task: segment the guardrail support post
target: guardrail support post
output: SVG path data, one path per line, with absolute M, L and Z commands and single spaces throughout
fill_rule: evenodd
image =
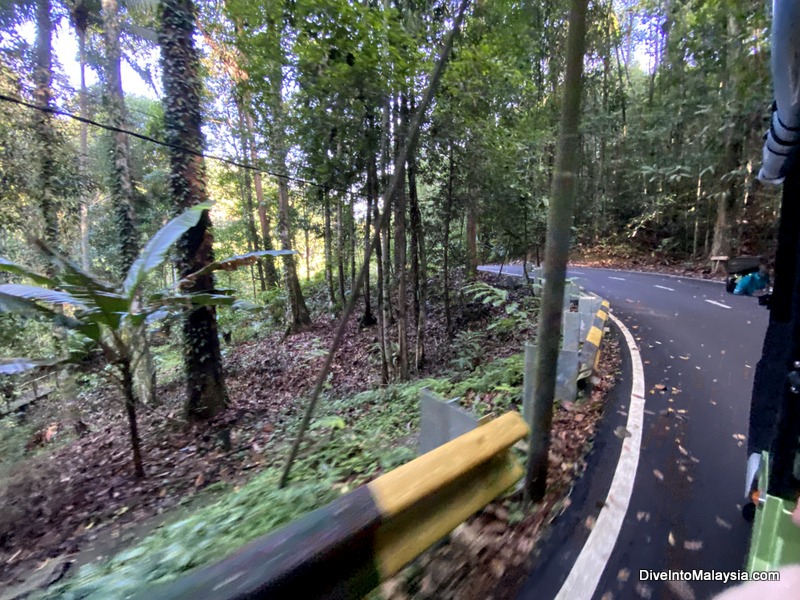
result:
M 559 352 L 555 393 L 555 401 L 560 402 L 574 402 L 577 396 L 577 382 L 579 362 L 577 350 L 573 351 L 564 349 Z
M 523 417 L 526 423 L 532 427 L 535 365 L 536 357 L 536 346 L 532 343 L 526 341 L 525 347 L 523 378 Z
M 580 336 L 581 314 L 574 312 L 564 312 L 562 316 L 562 349 L 577 352 L 579 347 Z

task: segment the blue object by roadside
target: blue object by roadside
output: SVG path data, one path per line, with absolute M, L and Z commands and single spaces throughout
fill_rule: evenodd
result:
M 758 291 L 763 290 L 768 285 L 769 279 L 767 274 L 760 272 L 755 272 L 742 277 L 737 284 L 733 292 L 736 295 L 751 295 Z

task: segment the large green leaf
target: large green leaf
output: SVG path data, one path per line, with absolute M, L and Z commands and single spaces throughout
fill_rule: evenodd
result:
M 267 256 L 279 256 L 297 254 L 296 250 L 266 250 L 262 251 L 256 251 L 223 259 L 212 263 L 195 272 L 188 275 L 181 279 L 178 285 L 182 286 L 201 276 L 211 273 L 218 270 L 232 271 L 244 266 L 252 264 L 260 257 Z
M 35 286 L 16 284 L 4 284 L 0 286 L 0 293 L 12 297 L 54 304 L 69 304 L 81 308 L 88 308 L 86 304 L 81 300 L 66 292 L 57 290 L 53 290 Z
M 37 248 L 53 263 L 60 268 L 61 272 L 59 276 L 59 287 L 69 287 L 72 292 L 74 289 L 74 295 L 79 296 L 79 292 L 86 294 L 91 290 L 101 290 L 107 293 L 111 293 L 115 291 L 115 286 L 82 269 L 79 265 L 64 255 L 48 246 L 44 241 L 36 239 L 34 243 Z
M 16 314 L 25 317 L 44 317 L 56 324 L 67 328 L 78 329 L 83 325 L 77 320 L 38 304 L 32 300 L 26 298 L 0 293 L 0 313 L 4 312 Z
M 211 203 L 203 203 L 192 207 L 173 219 L 158 231 L 149 241 L 128 272 L 123 285 L 124 292 L 130 297 L 134 296 L 148 274 L 161 265 L 166 258 L 170 249 L 178 240 L 181 236 L 198 223 L 203 212 L 211 207 Z
M 56 285 L 54 281 L 48 278 L 10 261 L 4 258 L 0 257 L 0 271 L 12 273 L 26 277 L 41 285 L 46 285 L 51 286 Z

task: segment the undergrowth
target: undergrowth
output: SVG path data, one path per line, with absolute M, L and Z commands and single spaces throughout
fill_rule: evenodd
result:
M 249 541 L 297 518 L 378 475 L 413 459 L 416 434 L 419 428 L 419 394 L 424 387 L 445 398 L 461 397 L 463 405 L 477 413 L 502 412 L 518 404 L 521 394 L 523 357 L 519 354 L 479 366 L 467 375 L 425 379 L 365 392 L 343 399 L 329 400 L 311 427 L 294 468 L 291 485 L 282 491 L 276 488 L 285 446 L 271 448 L 273 461 L 264 472 L 239 489 L 225 493 L 214 503 L 196 510 L 192 516 L 162 527 L 136 545 L 101 565 L 87 565 L 63 584 L 46 592 L 45 598 L 114 600 L 128 597 L 145 587 L 168 581 L 195 567 L 223 557 Z M 296 423 L 286 431 L 288 440 L 296 427 Z

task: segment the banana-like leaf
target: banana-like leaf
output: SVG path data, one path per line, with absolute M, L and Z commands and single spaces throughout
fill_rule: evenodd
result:
M 4 312 L 16 314 L 25 317 L 42 317 L 46 318 L 57 325 L 72 329 L 78 329 L 82 326 L 81 322 L 77 320 L 43 306 L 31 300 L 24 298 L 0 293 L 0 313 Z
M 149 241 L 128 272 L 123 285 L 124 292 L 129 297 L 133 297 L 148 274 L 161 265 L 165 260 L 170 249 L 181 236 L 198 223 L 203 212 L 211 208 L 211 203 L 204 203 L 192 207 L 173 219 L 158 231 Z
M 250 252 L 242 255 L 238 255 L 214 262 L 193 273 L 186 275 L 179 283 L 179 287 L 187 284 L 199 277 L 203 276 L 218 270 L 231 271 L 235 270 L 243 266 L 253 264 L 259 257 L 268 256 L 279 256 L 297 254 L 296 250 L 265 250 Z
M 0 257 L 0 272 L 8 272 L 26 277 L 41 285 L 54 286 L 55 282 L 48 278 L 10 261 L 4 258 Z
M 62 361 L 56 360 L 37 360 L 25 358 L 9 358 L 5 359 L 0 359 L 0 375 L 15 375 L 45 366 L 51 366 Z
M 255 311 L 262 310 L 264 307 L 254 303 L 248 300 L 241 299 L 235 301 L 231 306 L 231 308 L 236 310 Z
M 83 301 L 68 293 L 63 291 L 47 289 L 41 287 L 17 284 L 4 284 L 0 286 L 0 293 L 8 296 L 30 300 L 55 304 L 69 304 L 84 309 L 89 308 Z
M 58 282 L 60 287 L 69 287 L 71 292 L 80 297 L 79 291 L 88 296 L 90 291 L 99 290 L 112 294 L 115 290 L 115 286 L 86 271 L 71 259 L 50 247 L 43 240 L 36 239 L 33 244 L 53 263 L 61 269 Z
M 186 296 L 186 297 L 193 306 L 230 306 L 234 303 L 235 299 L 230 296 L 220 294 L 206 293 L 199 293 Z

